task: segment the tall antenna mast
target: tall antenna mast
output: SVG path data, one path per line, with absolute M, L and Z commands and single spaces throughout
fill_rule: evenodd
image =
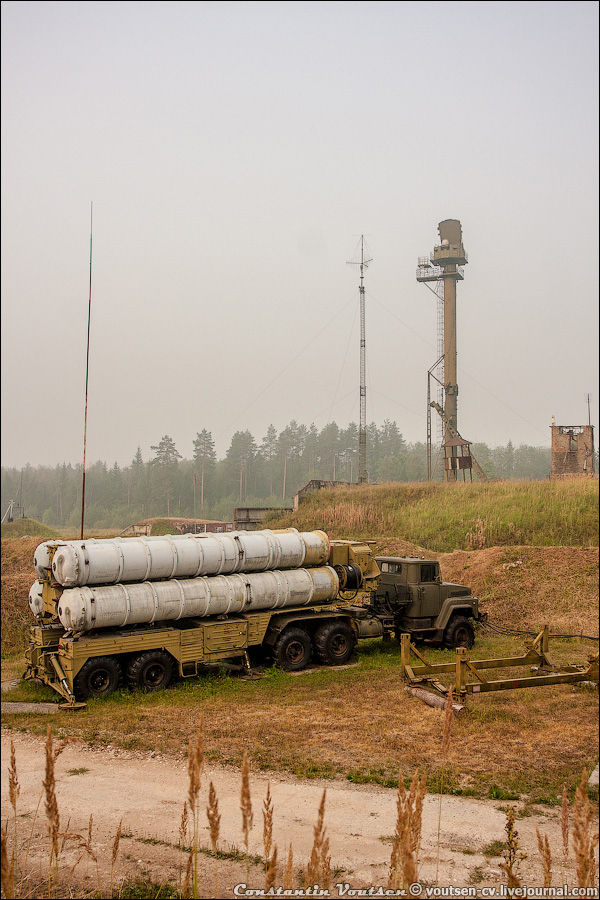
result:
M 367 467 L 366 424 L 366 349 L 365 326 L 365 303 L 364 270 L 372 260 L 372 258 L 365 258 L 365 246 L 364 235 L 360 236 L 360 262 L 350 261 L 349 264 L 360 265 L 360 284 L 359 288 L 360 300 L 360 406 L 359 439 L 358 482 L 359 484 L 368 482 Z
M 92 245 L 93 223 L 93 203 L 92 201 L 90 212 L 90 253 L 89 276 L 89 290 L 88 313 L 86 365 L 85 392 L 84 436 L 83 447 L 82 497 L 81 524 L 80 537 L 82 541 L 84 537 L 85 495 L 86 463 L 86 449 L 87 427 L 89 364 L 90 334 L 91 309 L 92 295 Z

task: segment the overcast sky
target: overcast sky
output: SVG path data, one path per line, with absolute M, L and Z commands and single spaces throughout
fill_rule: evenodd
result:
M 82 462 L 90 264 L 90 207 L 93 202 L 92 302 L 86 459 L 129 465 L 139 444 L 146 461 L 163 435 L 171 435 L 183 457 L 191 459 L 196 432 L 210 430 L 221 458 L 237 430 L 250 430 L 259 443 L 271 422 L 279 431 L 293 419 L 320 429 L 333 420 L 342 428 L 359 418 L 359 272 L 351 261 L 363 233 L 373 260 L 366 275 L 367 421 L 395 420 L 407 441 L 425 441 L 427 372 L 437 359 L 437 298 L 414 277 L 418 258 L 432 251 L 441 219 L 460 219 L 469 262 L 458 288 L 458 424 L 463 437 L 495 446 L 508 442 L 550 446 L 550 424 L 581 424 L 598 422 L 598 58 L 598 4 L 591 2 L 15 2 L 2 1 L 2 464 L 12 466 Z

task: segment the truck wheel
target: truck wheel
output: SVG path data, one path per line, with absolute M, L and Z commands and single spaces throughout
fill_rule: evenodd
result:
M 355 643 L 355 636 L 352 630 L 346 623 L 334 622 L 320 626 L 315 635 L 315 644 L 317 656 L 321 663 L 328 665 L 340 665 L 346 663 L 353 654 Z
M 312 643 L 309 635 L 303 628 L 286 628 L 278 638 L 274 647 L 273 653 L 276 664 L 287 671 L 300 671 L 308 665 L 312 654 Z
M 470 650 L 474 645 L 475 636 L 472 624 L 465 616 L 454 616 L 450 621 L 444 633 L 444 645 L 451 648 L 455 648 L 462 647 Z
M 127 669 L 127 680 L 130 686 L 140 688 L 146 692 L 152 692 L 164 689 L 171 683 L 174 672 L 173 659 L 169 654 L 163 651 L 154 650 L 137 655 L 129 662 Z
M 96 698 L 107 697 L 115 691 L 119 684 L 122 676 L 122 672 L 120 664 L 116 658 L 108 656 L 91 658 L 84 664 L 74 680 L 74 692 L 76 696 L 84 698 Z

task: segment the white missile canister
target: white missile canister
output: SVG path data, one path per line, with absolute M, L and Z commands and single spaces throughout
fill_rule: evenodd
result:
M 64 629 L 83 632 L 96 628 L 120 628 L 126 625 L 143 624 L 192 617 L 202 617 L 317 604 L 334 601 L 338 593 L 339 583 L 337 574 L 331 566 L 308 569 L 301 568 L 284 571 L 278 570 L 249 574 L 238 574 L 177 580 L 71 588 L 64 590 L 58 602 L 58 616 Z
M 32 586 L 29 593 L 29 606 L 34 616 L 37 617 L 41 615 L 43 611 L 43 595 L 42 597 L 43 583 L 37 579 Z
M 295 528 L 281 531 L 234 532 L 223 534 L 212 533 L 150 538 L 103 539 L 91 541 L 77 541 L 61 542 L 56 547 L 52 561 L 52 577 L 58 584 L 67 587 L 192 578 L 209 575 L 321 566 L 328 562 L 330 547 L 328 536 L 322 531 L 299 533 Z M 43 552 L 38 548 L 36 555 L 43 559 Z

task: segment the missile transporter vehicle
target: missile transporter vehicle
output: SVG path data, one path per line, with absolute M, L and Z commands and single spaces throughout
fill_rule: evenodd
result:
M 471 646 L 473 631 L 469 619 L 479 619 L 477 601 L 466 587 L 456 596 L 442 583 L 437 562 L 372 556 L 372 542 L 331 541 L 323 531 L 301 533 L 291 530 L 47 542 L 36 548 L 34 563 L 38 578 L 30 590 L 29 605 L 38 622 L 30 630 L 25 678 L 38 679 L 54 689 L 70 704 L 85 698 L 108 697 L 122 682 L 149 692 L 164 689 L 173 679 L 197 676 L 210 664 L 235 661 L 250 667 L 250 656 L 265 655 L 287 671 L 303 670 L 314 656 L 323 665 L 340 665 L 350 660 L 359 639 L 381 637 L 386 641 L 406 630 L 440 644 Z M 435 569 L 438 580 L 419 584 L 426 564 Z

